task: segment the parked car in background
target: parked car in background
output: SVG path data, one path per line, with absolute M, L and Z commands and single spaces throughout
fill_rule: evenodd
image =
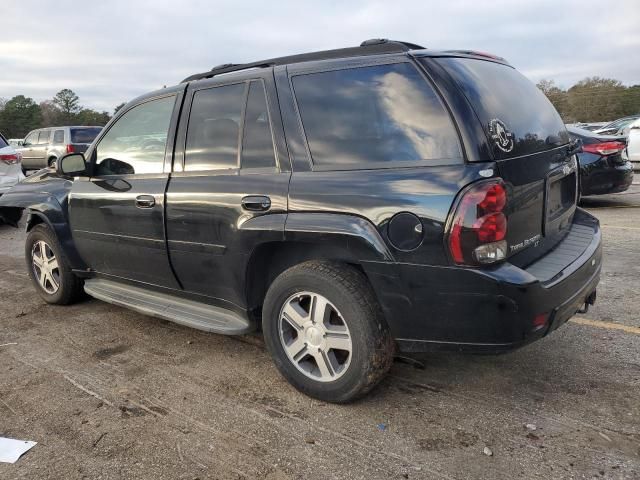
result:
M 60 157 L 56 171 L 44 170 L 28 178 L 0 200 L 0 206 L 29 211 L 25 251 L 29 276 L 45 302 L 68 305 L 81 293 L 199 329 L 224 334 L 242 334 L 260 327 L 278 370 L 300 391 L 328 402 L 345 402 L 366 394 L 391 367 L 393 353 L 439 350 L 499 352 L 517 348 L 548 335 L 584 307 L 595 302 L 602 258 L 599 220 L 577 206 L 578 188 L 576 150 L 557 111 L 540 90 L 502 58 L 470 51 L 433 51 L 413 44 L 375 39 L 355 47 L 218 67 L 186 78 L 181 84 L 146 94 L 123 107 L 85 153 Z
M 627 139 L 627 153 L 629 160 L 636 162 L 640 162 L 640 119 L 638 119 L 629 126 L 629 133 Z
M 22 154 L 22 166 L 25 171 L 44 168 L 52 165 L 62 156 L 71 153 L 84 153 L 103 127 L 97 126 L 65 126 L 44 128 L 31 131 L 25 138 L 22 146 L 16 149 Z
M 8 139 L 7 142 L 12 146 L 15 148 L 17 147 L 21 147 L 24 141 L 23 139 L 18 139 L 14 138 L 12 139 Z
M 21 165 L 21 155 L 8 142 L 0 133 L 0 195 L 5 193 L 24 178 Z
M 594 133 L 605 135 L 624 135 L 629 132 L 624 130 L 632 123 L 636 120 L 640 119 L 640 115 L 633 115 L 618 119 L 603 126 L 594 130 L 593 129 Z
M 616 193 L 627 190 L 633 181 L 633 167 L 623 154 L 627 146 L 627 142 L 625 136 L 614 136 L 602 135 L 572 126 L 567 126 L 568 134 L 574 139 L 582 140 L 582 152 L 578 153 L 578 159 L 580 167 L 580 191 L 582 196 Z
M 596 130 L 603 127 L 608 123 L 610 122 L 594 122 L 590 123 L 576 123 L 571 125 L 573 126 L 587 130 L 592 131 Z

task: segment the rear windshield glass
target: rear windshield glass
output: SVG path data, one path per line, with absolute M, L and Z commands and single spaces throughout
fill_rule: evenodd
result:
M 100 132 L 103 129 L 100 127 L 93 127 L 91 128 L 74 128 L 70 129 L 71 135 L 71 143 L 78 144 L 88 144 L 92 142 Z
M 7 142 L 4 139 L 0 134 L 0 148 L 4 148 L 8 146 Z
M 562 119 L 543 93 L 529 80 L 510 66 L 488 61 L 465 58 L 440 58 L 436 60 L 452 75 L 478 115 L 498 159 L 525 155 L 554 148 L 569 142 L 569 137 Z

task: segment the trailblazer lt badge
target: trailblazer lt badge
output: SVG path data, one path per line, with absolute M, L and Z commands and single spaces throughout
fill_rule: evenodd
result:
M 508 130 L 504 122 L 496 118 L 489 121 L 489 135 L 501 151 L 508 152 L 512 151 L 514 147 L 514 134 Z

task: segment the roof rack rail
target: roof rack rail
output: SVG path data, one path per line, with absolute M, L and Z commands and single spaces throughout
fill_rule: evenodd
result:
M 211 78 L 217 75 L 254 68 L 264 68 L 279 65 L 283 65 L 308 61 L 333 59 L 389 53 L 398 53 L 416 49 L 422 49 L 426 48 L 416 44 L 407 42 L 384 39 L 371 39 L 363 42 L 357 47 L 352 47 L 285 56 L 243 64 L 224 64 L 214 67 L 209 71 L 191 75 L 180 82 L 184 83 L 207 78 Z

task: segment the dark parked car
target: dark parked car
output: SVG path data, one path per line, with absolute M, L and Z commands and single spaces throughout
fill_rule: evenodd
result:
M 627 139 L 623 136 L 614 136 L 602 135 L 586 130 L 570 126 L 566 126 L 571 138 L 582 141 L 582 152 L 578 153 L 578 160 L 580 167 L 580 191 L 583 196 L 623 192 L 628 189 L 633 180 L 633 167 L 630 161 L 623 155 L 627 145 Z
M 200 329 L 225 334 L 241 334 L 261 327 L 267 346 L 280 372 L 300 391 L 331 402 L 347 402 L 369 391 L 389 369 L 395 351 L 457 350 L 503 353 L 545 336 L 594 299 L 601 267 L 601 235 L 597 219 L 577 207 L 576 149 L 555 109 L 537 88 L 501 58 L 469 51 L 433 51 L 408 43 L 374 39 L 357 47 L 270 59 L 242 65 L 225 65 L 185 79 L 181 84 L 144 95 L 122 108 L 84 154 L 71 154 L 59 160 L 56 174 L 46 170 L 27 179 L 0 200 L 15 215 L 25 208 L 29 214 L 26 252 L 28 272 L 47 303 L 70 304 L 83 290 L 94 297 Z

